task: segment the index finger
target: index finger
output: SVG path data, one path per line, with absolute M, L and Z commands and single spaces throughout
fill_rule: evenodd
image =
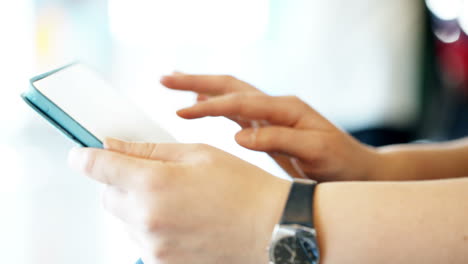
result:
M 237 79 L 231 76 L 225 75 L 198 75 L 179 74 L 175 75 L 162 76 L 161 83 L 168 88 L 177 90 L 192 91 L 197 93 L 213 95 L 219 95 L 233 92 L 258 91 L 256 88 L 247 83 Z
M 301 123 L 301 127 L 309 127 L 313 125 L 312 117 L 316 119 L 321 117 L 311 108 L 295 97 L 286 96 L 284 97 L 275 97 L 257 93 L 235 93 L 209 99 L 209 100 L 198 103 L 191 107 L 179 110 L 177 114 L 182 117 L 188 119 L 192 119 L 210 116 L 235 116 L 249 120 L 265 120 L 272 124 L 287 126 L 294 126 Z
M 163 184 L 167 178 L 176 173 L 177 165 L 171 165 L 155 160 L 146 160 L 107 150 L 87 148 L 74 148 L 69 155 L 69 163 L 71 167 L 81 172 L 99 182 L 129 190 L 153 188 Z

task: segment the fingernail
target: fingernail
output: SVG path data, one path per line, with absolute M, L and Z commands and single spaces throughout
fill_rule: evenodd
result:
M 174 70 L 176 71 L 173 71 L 172 75 L 175 76 L 185 75 L 186 74 L 180 71 Z
M 260 127 L 255 127 L 254 126 L 253 131 L 250 135 L 252 136 L 250 136 L 251 144 L 252 144 L 256 142 L 257 132 L 259 128 Z
M 237 133 L 235 137 L 236 141 L 241 145 L 247 146 L 251 145 L 253 141 L 256 136 L 255 134 L 256 134 L 254 130 L 249 129 L 245 129 Z
M 77 170 L 84 170 L 86 166 L 88 157 L 86 150 L 82 148 L 76 147 L 70 150 L 68 157 L 68 162 L 69 166 Z
M 173 75 L 163 75 L 162 77 L 161 75 L 160 82 L 164 82 L 169 81 L 175 78 L 174 77 Z
M 104 149 L 115 150 L 119 150 L 123 148 L 122 146 L 123 146 L 126 142 L 117 138 L 109 137 L 108 137 L 104 139 L 103 145 Z
M 190 114 L 190 108 L 184 108 L 182 109 L 181 109 L 176 112 L 178 116 L 185 118 L 186 117 L 189 112 Z
M 204 94 L 198 94 L 197 97 L 197 102 L 204 101 L 210 98 L 208 97 L 210 96 L 208 96 Z
M 260 125 L 258 121 L 254 120 L 252 120 L 251 122 L 250 120 L 251 126 L 252 128 L 257 129 L 261 126 Z
M 103 144 L 103 148 L 106 149 L 111 149 L 114 144 L 114 143 L 116 139 L 115 139 L 111 137 L 108 137 L 104 139 Z

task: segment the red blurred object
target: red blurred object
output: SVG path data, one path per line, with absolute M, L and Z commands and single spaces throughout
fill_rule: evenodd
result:
M 447 81 L 452 85 L 463 92 L 468 97 L 468 36 L 462 31 L 458 40 L 454 42 L 450 43 L 446 43 L 437 39 L 436 47 L 437 55 L 445 81 Z

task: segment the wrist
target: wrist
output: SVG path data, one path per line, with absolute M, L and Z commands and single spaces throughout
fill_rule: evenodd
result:
M 372 180 L 381 181 L 400 180 L 401 172 L 404 171 L 409 174 L 411 172 L 411 168 L 407 167 L 406 161 L 412 158 L 404 151 L 397 146 L 386 146 L 384 147 L 376 148 L 376 153 L 375 166 L 373 174 Z
M 353 163 L 356 166 L 358 166 L 355 171 L 355 175 L 351 177 L 350 181 L 373 181 L 378 179 L 379 175 L 379 169 L 384 162 L 381 153 L 379 153 L 378 149 L 374 147 L 365 145 L 361 145 L 361 150 L 359 155 L 354 155 L 355 159 Z
M 282 179 L 275 176 L 269 175 L 271 176 L 259 190 L 260 194 L 258 197 L 260 203 L 252 209 L 254 214 L 256 215 L 256 219 L 251 221 L 255 224 L 253 230 L 252 239 L 255 245 L 254 247 L 260 255 L 256 262 L 251 263 L 268 263 L 269 255 L 269 249 L 273 232 L 274 232 L 276 226 L 280 221 L 289 193 L 291 186 L 291 181 Z
M 274 184 L 270 190 L 274 191 L 270 192 L 267 198 L 269 201 L 271 210 L 272 214 L 270 218 L 270 228 L 273 232 L 275 225 L 279 223 L 284 211 L 292 185 L 292 181 L 276 178 Z M 277 199 L 272 199 L 274 197 Z
M 287 262 L 302 263 L 309 263 L 314 264 L 318 263 L 320 256 L 316 238 L 316 233 L 314 228 L 313 215 L 313 205 L 315 189 L 318 184 L 314 181 L 302 179 L 295 179 L 292 183 L 286 204 L 283 210 L 281 219 L 276 226 L 272 236 L 269 252 L 269 256 L 272 263 L 278 264 Z

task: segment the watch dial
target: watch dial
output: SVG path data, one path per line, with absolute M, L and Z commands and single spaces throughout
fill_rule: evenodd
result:
M 315 263 L 315 259 L 309 257 L 309 254 L 304 250 L 308 250 L 301 243 L 300 239 L 293 236 L 283 238 L 276 243 L 273 250 L 274 264 L 308 264 Z

